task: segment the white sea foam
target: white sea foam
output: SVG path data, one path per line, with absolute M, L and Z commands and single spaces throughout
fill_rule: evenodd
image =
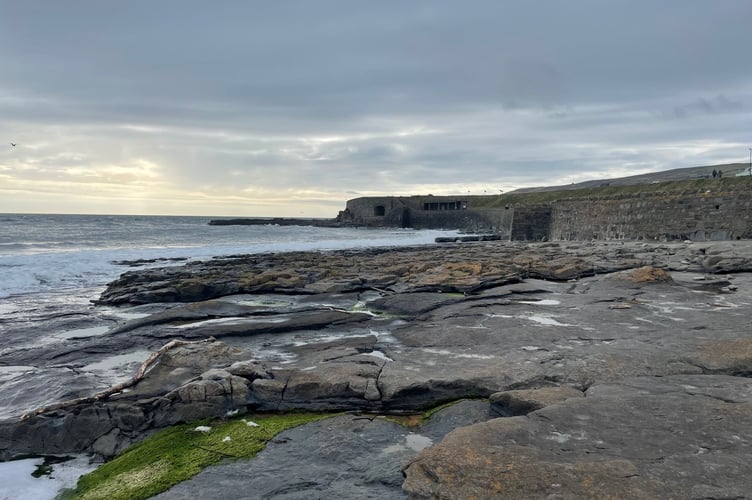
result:
M 36 370 L 37 368 L 33 366 L 17 365 L 15 366 L 0 366 L 0 376 L 4 374 L 8 374 L 12 375 L 20 373 L 27 373 Z M 0 381 L 2 380 L 1 376 Z
M 97 326 L 95 327 L 85 328 L 61 332 L 52 336 L 58 339 L 68 340 L 85 338 L 103 335 L 107 333 L 111 328 L 108 326 Z
M 12 304 L 0 304 L 0 314 L 7 314 L 12 312 L 16 310 L 16 306 Z
M 388 362 L 392 362 L 394 360 L 392 359 L 382 352 L 377 350 L 372 351 L 367 353 L 363 353 L 363 355 L 371 356 L 384 360 Z

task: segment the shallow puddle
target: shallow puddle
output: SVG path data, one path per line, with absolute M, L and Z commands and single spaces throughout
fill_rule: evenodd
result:
M 78 456 L 71 460 L 51 465 L 50 473 L 35 477 L 31 475 L 44 463 L 45 458 L 31 458 L 0 463 L 0 499 L 20 499 L 51 500 L 57 497 L 58 493 L 61 489 L 74 487 L 79 477 L 95 469 L 96 465 L 89 464 L 91 458 L 84 456 Z
M 170 325 L 168 329 L 186 329 L 210 325 L 231 325 L 254 324 L 274 324 L 287 322 L 291 318 L 284 316 L 278 317 L 249 318 L 241 317 L 235 317 L 221 318 L 198 321 L 177 325 Z
M 543 300 L 531 301 L 523 300 L 518 302 L 518 303 L 523 304 L 542 305 L 547 306 L 560 305 L 561 303 L 560 301 L 552 299 L 541 299 Z
M 346 339 L 356 339 L 361 338 L 370 342 L 372 338 L 371 335 L 365 335 L 359 334 L 355 335 L 351 335 L 347 333 L 345 333 L 338 335 L 314 335 L 303 337 L 299 335 L 296 335 L 296 340 L 291 344 L 296 347 L 314 344 L 328 343 Z
M 252 360 L 257 361 L 273 362 L 283 364 L 288 364 L 294 362 L 297 358 L 296 354 L 276 349 L 265 349 L 263 350 L 255 351 Z
M 447 350 L 436 349 L 430 348 L 423 348 L 422 350 L 428 353 L 442 355 L 451 356 L 456 358 L 475 359 L 492 359 L 496 357 L 492 355 L 472 354 L 467 354 L 455 352 Z
M 139 350 L 130 353 L 122 354 L 109 357 L 97 362 L 82 367 L 82 371 L 102 371 L 113 370 L 117 368 L 126 366 L 130 364 L 138 363 L 142 363 L 152 354 L 151 351 L 143 350 Z
M 93 327 L 71 330 L 66 331 L 54 334 L 53 337 L 57 339 L 67 340 L 74 339 L 80 339 L 98 336 L 106 334 L 110 330 L 110 326 L 96 326 L 98 327 Z
M 422 450 L 432 445 L 433 441 L 429 438 L 419 434 L 411 433 L 406 436 L 406 443 L 407 447 L 417 452 Z
M 130 320 L 139 319 L 150 316 L 150 313 L 136 312 L 124 312 L 126 311 L 121 312 L 113 312 L 112 315 L 113 316 L 130 321 Z
M 558 322 L 557 320 L 551 317 L 545 316 L 528 316 L 526 319 L 542 325 L 549 326 L 574 326 L 574 325 L 562 323 Z
M 411 433 L 405 436 L 405 440 L 404 443 L 397 443 L 388 446 L 383 449 L 382 452 L 388 454 L 402 452 L 407 450 L 411 450 L 415 452 L 418 452 L 432 445 L 433 441 L 428 437 L 415 433 Z
M 216 300 L 244 306 L 249 306 L 271 308 L 290 307 L 297 304 L 297 300 L 294 298 L 286 298 L 243 295 L 239 295 L 237 296 L 232 296 L 222 297 Z

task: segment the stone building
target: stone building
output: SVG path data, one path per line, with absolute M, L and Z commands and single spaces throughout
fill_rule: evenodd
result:
M 374 227 L 394 227 L 424 229 L 457 229 L 465 231 L 495 233 L 508 240 L 510 233 L 513 210 L 505 208 L 487 208 L 475 206 L 482 197 L 442 196 L 425 195 L 425 196 L 391 197 L 365 197 L 348 200 L 345 211 L 340 212 L 337 220 L 359 226 Z

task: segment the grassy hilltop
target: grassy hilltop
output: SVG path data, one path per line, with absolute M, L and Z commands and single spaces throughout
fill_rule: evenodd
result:
M 614 179 L 588 181 L 571 185 L 535 188 L 525 188 L 498 195 L 472 196 L 468 197 L 468 203 L 470 208 L 502 208 L 509 205 L 528 205 L 543 204 L 563 200 L 629 197 L 641 194 L 650 195 L 662 195 L 700 193 L 719 193 L 752 190 L 752 176 L 736 176 L 736 174 L 748 170 L 749 164 L 727 164 L 679 169 Z M 721 170 L 725 173 L 722 178 L 712 178 L 712 169 Z

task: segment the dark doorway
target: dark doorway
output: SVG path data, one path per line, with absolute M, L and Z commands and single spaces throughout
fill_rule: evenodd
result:
M 401 225 L 402 228 L 407 228 L 411 227 L 411 223 L 410 210 L 407 208 L 403 208 L 402 212 Z
M 385 214 L 385 207 L 381 205 L 374 207 L 374 215 L 377 216 L 384 216 Z

